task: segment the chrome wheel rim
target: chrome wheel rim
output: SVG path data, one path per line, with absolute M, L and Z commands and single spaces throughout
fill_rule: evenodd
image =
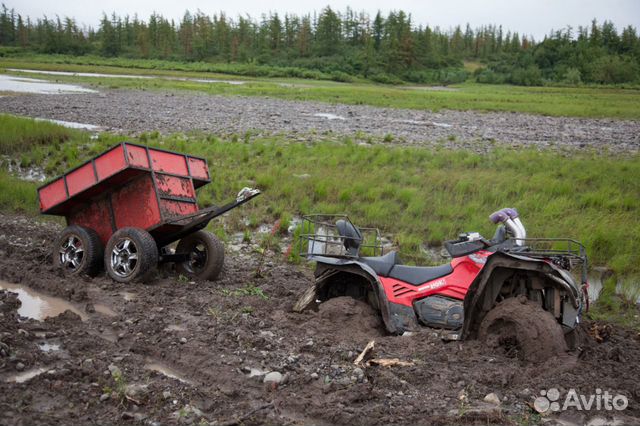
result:
M 84 248 L 81 240 L 76 234 L 72 234 L 60 245 L 59 256 L 60 264 L 65 268 L 73 272 L 77 271 L 82 265 L 84 258 Z
M 131 275 L 134 271 L 138 262 L 138 251 L 134 242 L 128 238 L 123 238 L 115 244 L 111 252 L 110 259 L 110 265 L 114 274 L 121 278 L 125 278 Z

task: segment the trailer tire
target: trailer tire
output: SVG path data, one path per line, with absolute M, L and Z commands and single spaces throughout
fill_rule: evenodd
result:
M 188 253 L 191 260 L 176 264 L 176 268 L 179 273 L 198 279 L 205 280 L 215 280 L 219 275 L 222 270 L 224 262 L 224 246 L 216 236 L 209 232 L 200 230 L 181 239 L 176 248 L 176 253 Z
M 107 273 L 113 280 L 123 283 L 136 282 L 145 282 L 152 278 L 157 268 L 158 262 L 158 248 L 154 239 L 148 232 L 139 228 L 126 227 L 128 228 L 122 228 L 115 232 L 108 241 L 104 256 L 104 262 Z
M 101 270 L 103 265 L 102 258 L 103 260 L 104 247 L 97 233 L 92 229 L 76 225 L 71 225 L 64 229 L 57 239 L 53 252 L 53 260 L 54 266 L 61 268 L 65 274 L 72 275 L 86 275 L 92 277 L 96 276 Z
M 522 296 L 505 299 L 498 304 L 485 316 L 480 325 L 479 338 L 492 348 L 496 350 L 502 348 L 507 356 L 514 356 L 523 361 L 535 363 L 542 362 L 550 358 L 565 355 L 568 349 L 564 338 L 564 334 L 561 326 L 550 312 L 545 311 L 538 303 L 529 300 Z

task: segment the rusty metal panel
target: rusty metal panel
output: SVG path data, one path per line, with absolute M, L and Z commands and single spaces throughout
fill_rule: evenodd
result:
M 160 223 L 161 219 L 158 201 L 156 195 L 151 176 L 146 174 L 127 183 L 127 184 L 113 192 L 111 199 L 115 220 L 115 224 L 118 229 L 124 227 L 135 227 L 148 229 Z
M 147 150 L 143 147 L 127 144 L 127 156 L 130 166 L 136 167 L 149 168 L 149 162 L 147 154 Z
M 180 154 L 172 153 L 151 149 L 149 150 L 152 161 L 153 170 L 160 172 L 164 172 L 178 175 L 188 177 L 189 175 L 185 156 Z
M 68 174 L 66 178 L 69 196 L 71 197 L 92 186 L 97 182 L 94 169 L 92 163 L 87 163 Z
M 106 245 L 113 232 L 112 223 L 109 206 L 109 198 L 103 197 L 88 204 L 82 208 L 73 211 L 68 217 L 69 224 L 74 224 L 90 228 L 97 232 L 102 242 Z
M 160 196 L 187 198 L 195 200 L 195 191 L 191 179 L 161 174 L 160 172 L 155 174 L 157 186 Z
M 163 216 L 166 219 L 178 216 L 188 215 L 189 214 L 196 213 L 198 210 L 197 204 L 188 202 L 177 201 L 173 200 L 161 199 L 160 204 Z
M 43 212 L 67 199 L 67 195 L 63 178 L 60 178 L 41 188 L 38 191 L 41 212 Z
M 188 158 L 189 165 L 189 169 L 192 177 L 203 180 L 209 180 L 210 178 L 208 169 L 206 161 L 198 158 L 193 158 Z
M 118 172 L 126 168 L 126 164 L 122 145 L 118 145 L 113 149 L 102 154 L 95 159 L 95 165 L 99 180 L 102 180 L 113 175 Z

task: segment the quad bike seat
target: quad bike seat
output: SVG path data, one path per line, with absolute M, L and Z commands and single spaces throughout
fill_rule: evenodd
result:
M 443 265 L 432 267 L 407 266 L 403 265 L 395 265 L 391 270 L 388 276 L 415 285 L 420 285 L 424 283 L 447 275 L 453 272 L 453 269 L 450 264 Z
M 366 257 L 360 258 L 363 262 L 374 270 L 378 275 L 382 276 L 387 277 L 395 265 L 401 264 L 397 251 L 392 251 L 387 254 L 382 256 L 370 257 Z

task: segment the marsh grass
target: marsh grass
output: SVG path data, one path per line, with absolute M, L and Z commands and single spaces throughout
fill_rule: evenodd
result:
M 0 155 L 11 155 L 28 152 L 39 147 L 48 146 L 56 146 L 70 139 L 75 136 L 79 136 L 79 132 L 61 126 L 47 121 L 40 121 L 3 114 L 0 114 Z

